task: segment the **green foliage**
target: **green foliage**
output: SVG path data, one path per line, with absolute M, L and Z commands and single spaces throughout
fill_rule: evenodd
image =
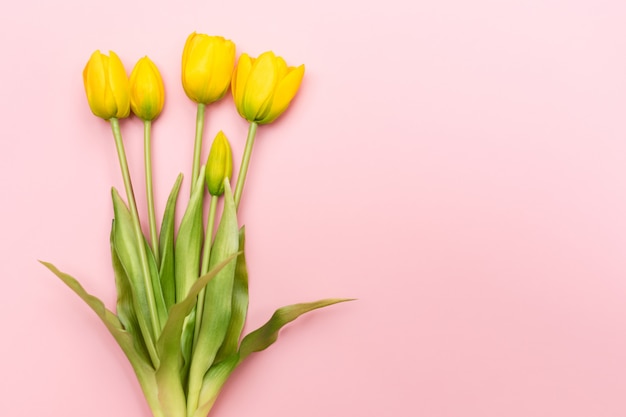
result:
M 189 372 L 188 415 L 197 408 L 198 395 L 201 388 L 203 378 L 213 362 L 218 351 L 223 342 L 230 324 L 233 285 L 236 263 L 235 258 L 217 274 L 214 280 L 208 283 L 204 295 L 204 306 L 201 318 L 200 330 L 197 341 L 194 342 L 193 356 Z M 239 242 L 236 210 L 230 185 L 226 179 L 225 183 L 224 204 L 222 216 L 211 252 L 210 269 L 230 258 L 232 254 L 238 252 Z
M 42 263 L 84 300 L 103 322 L 129 359 L 155 417 L 183 416 L 190 417 L 206 417 L 227 379 L 238 365 L 253 353 L 267 348 L 277 340 L 279 332 L 284 326 L 310 311 L 349 300 L 345 299 L 328 299 L 310 303 L 295 304 L 278 309 L 266 324 L 241 339 L 248 307 L 248 271 L 245 254 L 245 227 L 239 229 L 235 204 L 229 181 L 225 180 L 224 207 L 212 247 L 208 273 L 198 278 L 202 245 L 207 243 L 202 231 L 203 183 L 203 168 L 188 205 L 177 236 L 174 232 L 176 202 L 183 176 L 178 177 L 169 196 L 161 226 L 160 241 L 161 264 L 157 264 L 145 238 L 143 247 L 147 254 L 150 275 L 149 280 L 145 279 L 133 230 L 132 217 L 128 208 L 114 188 L 112 192 L 114 215 L 110 239 L 113 270 L 118 296 L 116 314 L 108 310 L 99 299 L 87 293 L 77 281 L 48 263 Z M 156 313 L 150 311 L 146 281 L 152 286 Z M 205 297 L 201 317 L 195 315 L 199 296 Z M 195 319 L 201 320 L 197 340 L 193 340 Z M 159 334 L 153 334 L 152 323 L 158 323 Z
M 133 337 L 133 345 L 138 355 L 148 362 L 150 361 L 148 351 L 140 329 L 138 319 L 134 307 L 131 286 L 125 270 L 121 263 L 119 256 L 115 247 L 115 220 L 113 220 L 110 240 L 111 244 L 112 261 L 117 293 L 117 303 L 116 308 L 118 317 L 123 326 Z
M 132 220 L 128 209 L 116 190 L 112 188 L 112 195 L 115 219 L 113 223 L 113 250 L 121 267 L 127 278 L 129 291 L 135 316 L 138 322 L 142 337 L 150 355 L 154 366 L 158 366 L 158 358 L 155 353 L 155 346 L 156 336 L 152 331 L 152 321 L 158 319 L 151 314 L 148 301 L 148 293 L 146 288 L 141 265 L 139 251 L 133 231 Z
M 251 353 L 260 351 L 265 349 L 274 343 L 278 337 L 279 330 L 287 324 L 293 321 L 302 315 L 313 310 L 321 308 L 335 304 L 353 300 L 351 299 L 325 299 L 314 302 L 295 304 L 279 308 L 265 325 L 247 335 L 242 341 L 239 351 L 240 361 L 245 360 Z
M 159 268 L 159 273 L 164 300 L 167 310 L 175 303 L 176 299 L 175 268 L 174 264 L 175 232 L 175 221 L 176 203 L 183 178 L 182 174 L 179 174 L 170 194 L 167 201 L 164 213 L 159 236 L 159 251 L 161 255 L 161 262 Z
M 196 176 L 197 167 L 194 162 L 192 192 L 177 232 L 176 225 L 177 202 L 183 178 L 182 174 L 177 177 L 167 200 L 158 237 L 152 208 L 149 215 L 152 244 L 158 246 L 158 257 L 151 249 L 140 222 L 118 122 L 114 117 L 111 121 L 126 190 L 127 204 L 120 196 L 116 189 L 112 188 L 113 218 L 110 236 L 111 257 L 117 295 L 116 312 L 109 311 L 100 300 L 87 292 L 77 280 L 48 263 L 42 262 L 91 308 L 105 325 L 131 363 L 154 417 L 206 417 L 225 383 L 236 367 L 254 353 L 265 349 L 276 341 L 282 328 L 305 313 L 348 300 L 336 298 L 286 306 L 278 309 L 266 324 L 242 338 L 249 304 L 248 277 L 245 249 L 245 227 L 240 227 L 237 210 L 243 188 L 257 124 L 251 123 L 235 193 L 230 186 L 231 167 L 215 167 L 214 187 L 221 193 L 220 180 L 224 190 L 223 196 L 215 195 L 209 211 L 210 222 L 204 235 L 205 166 Z M 211 237 L 218 200 L 224 202 L 213 241 Z M 203 119 L 198 116 L 196 143 L 201 145 Z M 194 161 L 199 161 L 200 146 L 194 146 Z M 204 247 L 205 258 L 201 269 L 201 254 Z
M 235 269 L 232 293 L 231 310 L 231 317 L 228 329 L 223 343 L 216 357 L 217 362 L 236 353 L 238 349 L 239 343 L 245 322 L 246 318 L 249 300 L 248 285 L 248 273 L 247 269 L 244 248 L 245 250 L 245 227 L 241 227 L 239 234 L 239 248 L 242 253 L 238 256 Z

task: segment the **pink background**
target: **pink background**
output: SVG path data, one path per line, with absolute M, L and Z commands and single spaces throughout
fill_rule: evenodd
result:
M 271 48 L 293 65 L 306 63 L 305 82 L 292 107 L 277 124 L 260 129 L 240 213 L 248 231 L 251 301 L 248 331 L 260 326 L 279 305 L 334 296 L 357 297 L 359 301 L 316 312 L 285 329 L 276 345 L 252 358 L 233 375 L 214 410 L 214 416 L 507 417 L 547 416 L 618 417 L 626 416 L 626 123 L 626 5 L 622 0 L 428 1 L 389 0 L 382 2 L 322 0 L 301 3 L 287 0 L 245 1 L 21 1 L 0 5 L 0 107 L 1 273 L 0 416 L 110 417 L 150 415 L 128 363 L 98 319 L 36 259 L 49 260 L 80 279 L 84 286 L 114 307 L 115 297 L 108 246 L 111 207 L 109 188 L 122 185 L 109 126 L 89 113 L 80 74 L 93 49 L 117 51 L 129 71 L 139 57 L 148 54 L 162 70 L 168 96 L 164 114 L 154 125 L 154 159 L 158 216 L 178 171 L 189 176 L 195 109 L 180 87 L 180 60 L 184 41 L 191 31 L 224 35 L 253 56 Z M 209 108 L 205 144 L 222 128 L 229 137 L 239 161 L 247 130 L 229 98 Z M 141 127 L 136 119 L 122 123 L 140 205 L 144 210 Z

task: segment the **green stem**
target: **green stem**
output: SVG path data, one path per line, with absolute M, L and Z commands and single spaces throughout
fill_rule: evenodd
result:
M 156 378 L 154 374 L 143 371 L 140 366 L 135 366 L 135 363 L 130 363 L 132 365 L 145 398 L 151 411 L 153 417 L 165 417 L 165 413 L 161 406 L 158 396 L 158 385 L 156 382 Z
M 238 208 L 242 193 L 245 181 L 250 160 L 255 137 L 258 124 L 255 122 L 251 122 L 249 128 L 246 144 L 238 176 L 237 177 L 237 182 L 234 194 L 234 200 L 236 208 Z
M 193 194 L 194 189 L 197 178 L 199 174 L 200 166 L 201 155 L 202 145 L 202 140 L 204 127 L 205 111 L 206 106 L 202 103 L 198 103 L 197 109 L 196 126 L 194 149 L 192 170 L 191 183 L 191 193 Z
M 148 206 L 149 225 L 152 248 L 157 265 L 161 264 L 160 263 L 159 244 L 155 216 L 154 201 L 152 181 L 151 144 L 151 121 L 147 120 L 144 120 L 144 144 L 145 166 L 146 189 Z
M 201 275 L 208 273 L 212 241 L 213 229 L 216 214 L 217 204 L 219 197 L 217 196 L 211 196 L 209 209 L 208 220 L 206 228 L 206 233 L 205 238 L 206 242 L 204 247 L 201 270 Z
M 210 256 L 212 243 L 213 229 L 215 220 L 218 198 L 218 196 L 210 196 L 210 204 L 204 244 L 200 277 L 208 273 L 210 261 Z M 198 296 L 196 311 L 196 319 L 194 333 L 194 346 L 197 341 L 200 330 L 204 304 L 204 299 L 205 289 L 203 288 Z
M 142 232 L 138 213 L 128 167 L 128 165 L 123 143 L 119 125 L 119 120 L 111 117 L 110 121 L 112 128 L 125 187 L 137 245 L 139 250 L 140 258 L 144 280 L 145 289 L 147 294 L 147 302 L 151 317 L 150 318 L 152 329 L 152 340 L 157 340 L 160 330 L 153 288 L 151 282 L 147 255 L 145 249 L 144 238 Z M 156 359 L 158 364 L 158 357 Z

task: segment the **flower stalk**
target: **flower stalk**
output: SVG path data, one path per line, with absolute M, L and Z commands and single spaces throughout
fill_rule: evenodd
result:
M 158 317 L 153 288 L 150 279 L 150 271 L 147 256 L 145 249 L 143 233 L 142 232 L 131 180 L 118 119 L 111 117 L 110 122 L 115 140 L 116 148 L 126 192 L 130 214 L 132 219 L 134 232 L 139 250 L 140 262 L 144 280 L 145 290 L 147 294 L 146 300 L 150 313 L 149 322 L 151 326 L 150 330 L 153 341 L 157 339 L 160 333 L 161 326 L 158 321 Z M 158 358 L 151 358 L 155 360 L 158 362 Z
M 236 189 L 235 187 L 234 198 L 236 208 L 238 209 L 242 194 L 246 178 L 251 157 L 255 138 L 258 125 L 256 122 L 250 122 L 246 143 L 242 160 L 237 178 Z
M 153 188 L 151 145 L 151 128 L 152 122 L 149 120 L 143 120 L 144 130 L 144 150 L 145 168 L 146 192 L 148 207 L 148 213 L 150 237 L 153 253 L 157 264 L 161 263 L 160 262 L 159 243 L 156 222 Z
M 194 146 L 193 161 L 191 179 L 191 189 L 190 191 L 193 195 L 194 188 L 199 174 L 201 158 L 203 133 L 204 129 L 205 111 L 206 105 L 202 103 L 198 103 L 197 106 L 196 125 Z

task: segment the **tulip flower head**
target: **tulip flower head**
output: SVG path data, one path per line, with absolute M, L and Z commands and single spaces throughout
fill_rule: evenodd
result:
M 277 56 L 270 51 L 262 54 L 255 59 L 243 53 L 233 74 L 232 87 L 232 94 L 239 114 L 248 121 L 263 124 L 272 122 L 285 111 L 299 89 L 304 73 L 304 64 L 297 67 L 288 67 L 283 58 Z
M 140 59 L 135 66 L 130 76 L 130 104 L 132 112 L 144 121 L 151 121 L 158 117 L 162 110 L 164 105 L 164 85 L 159 71 L 155 64 L 146 56 Z
M 212 196 L 221 196 L 224 192 L 224 180 L 232 178 L 232 153 L 230 145 L 227 138 L 221 130 L 216 136 L 211 147 L 206 168 L 206 181 L 209 192 Z
M 83 78 L 87 99 L 90 107 L 93 114 L 106 120 L 113 118 L 123 118 L 128 116 L 130 112 L 129 83 L 127 75 L 123 65 L 119 58 L 114 52 L 110 51 L 110 56 L 104 55 L 99 51 L 95 51 L 91 56 L 83 71 Z
M 198 34 L 194 32 L 188 37 L 184 48 L 182 60 L 182 82 L 184 90 L 188 97 L 197 103 L 208 104 L 219 100 L 225 95 L 230 84 L 235 62 L 235 44 L 231 41 L 219 36 L 209 36 L 205 34 Z

